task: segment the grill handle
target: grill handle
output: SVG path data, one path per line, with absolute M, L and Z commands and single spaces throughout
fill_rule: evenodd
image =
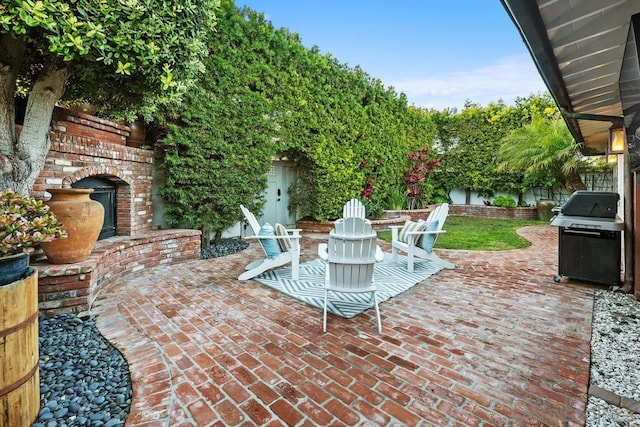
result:
M 562 231 L 566 234 L 584 235 L 587 236 L 600 236 L 603 234 L 599 231 L 593 231 L 581 229 L 579 230 L 568 228 L 566 228 Z

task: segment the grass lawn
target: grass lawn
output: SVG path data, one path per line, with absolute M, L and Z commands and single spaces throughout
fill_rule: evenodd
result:
M 522 248 L 530 246 L 530 242 L 517 235 L 515 229 L 529 225 L 548 224 L 548 221 L 507 219 L 496 219 L 461 216 L 448 216 L 444 228 L 446 232 L 438 237 L 435 247 L 445 249 L 472 250 L 505 250 Z M 392 237 L 390 231 L 377 232 L 380 239 L 390 242 Z

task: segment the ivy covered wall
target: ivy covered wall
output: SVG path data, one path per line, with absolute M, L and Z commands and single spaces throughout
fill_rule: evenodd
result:
M 291 189 L 289 201 L 298 218 L 309 217 L 319 220 L 338 218 L 346 200 L 366 194 L 371 204 L 386 208 L 389 196 L 405 190 L 403 180 L 411 153 L 426 148 L 428 155 L 440 160 L 428 184 L 436 198 L 430 198 L 427 190 L 422 204 L 447 199 L 447 194 L 455 188 L 489 197 L 499 191 L 517 195 L 527 190 L 521 172 L 497 172 L 496 162 L 503 138 L 515 129 L 527 125 L 535 115 L 553 116 L 558 110 L 549 95 L 532 95 L 518 99 L 513 107 L 498 101 L 484 107 L 469 101 L 462 110 L 448 109 L 442 111 L 424 110 L 408 105 L 405 94 L 399 94 L 358 67 L 353 68 L 339 62 L 329 54 L 320 54 L 318 47 L 308 49 L 302 45 L 298 35 L 284 28 L 277 29 L 261 14 L 246 8 L 239 10 L 232 0 L 223 0 L 218 15 L 217 27 L 209 35 L 207 45 L 212 54 L 205 63 L 206 70 L 196 89 L 189 92 L 180 106 L 167 114 L 160 165 L 168 178 L 161 193 L 167 204 L 167 218 L 170 224 L 212 230 L 218 234 L 242 218 L 238 205 L 243 204 L 259 216 L 264 202 L 261 198 L 267 184 L 265 177 L 274 156 L 285 157 L 298 167 L 298 181 Z
M 408 106 L 406 98 L 359 69 L 346 66 L 329 55 L 321 55 L 317 48 L 307 49 L 301 44 L 298 35 L 283 29 L 277 29 L 261 14 L 248 9 L 239 10 L 231 0 L 224 0 L 219 11 L 217 26 L 207 40 L 211 55 L 205 63 L 206 71 L 197 88 L 187 94 L 181 106 L 168 114 L 161 166 L 166 176 L 166 184 L 161 193 L 166 202 L 166 213 L 169 224 L 222 231 L 241 218 L 239 205 L 243 204 L 258 214 L 263 204 L 260 195 L 266 187 L 265 175 L 275 154 L 284 154 L 298 166 L 299 180 L 290 199 L 299 216 L 326 219 L 338 217 L 346 200 L 360 196 L 366 184 L 373 184 L 372 201 L 383 202 L 390 188 L 401 184 L 409 152 L 430 144 L 436 134 L 433 122 L 424 111 Z

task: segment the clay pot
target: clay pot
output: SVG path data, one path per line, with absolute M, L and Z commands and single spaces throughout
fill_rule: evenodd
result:
M 552 200 L 546 199 L 539 199 L 536 204 L 538 216 L 538 219 L 542 221 L 550 221 L 554 214 L 552 210 L 556 203 Z
M 104 209 L 101 203 L 89 198 L 94 189 L 74 188 L 60 188 L 46 190 L 53 196 L 47 203 L 52 211 L 63 225 L 68 234 L 68 238 L 59 238 L 47 243 L 42 243 L 41 246 L 51 264 L 63 264 L 80 262 L 88 258 L 102 228 L 104 220 Z
M 143 145 L 145 141 L 146 135 L 146 124 L 140 120 L 136 120 L 136 121 L 129 123 L 130 133 L 126 140 L 127 146 L 135 147 L 137 148 Z

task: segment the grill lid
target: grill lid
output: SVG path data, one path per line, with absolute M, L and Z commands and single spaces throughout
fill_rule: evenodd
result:
M 615 218 L 617 213 L 617 207 L 619 199 L 619 194 L 614 192 L 575 191 L 563 205 L 560 210 L 562 214 L 567 215 L 587 217 L 606 218 Z

